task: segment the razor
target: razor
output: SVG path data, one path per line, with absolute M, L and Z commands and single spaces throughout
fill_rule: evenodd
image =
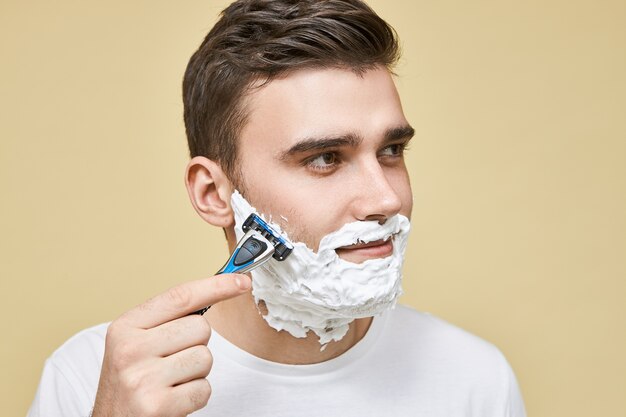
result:
M 279 234 L 257 215 L 253 213 L 245 220 L 241 228 L 245 234 L 239 241 L 235 249 L 228 260 L 224 265 L 216 274 L 231 273 L 245 273 L 263 264 L 273 258 L 278 261 L 283 261 L 289 256 L 293 249 L 293 245 Z M 202 315 L 211 307 L 209 306 L 192 313 Z

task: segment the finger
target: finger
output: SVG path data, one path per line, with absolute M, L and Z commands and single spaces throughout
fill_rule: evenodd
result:
M 205 378 L 209 373 L 212 367 L 213 362 L 213 358 L 207 346 L 201 346 L 193 346 L 182 351 L 178 352 L 163 359 L 160 366 L 162 370 L 163 382 L 170 386 L 176 386 L 200 378 Z
M 172 404 L 176 410 L 181 412 L 185 415 L 190 414 L 206 406 L 211 394 L 211 387 L 206 378 L 200 378 L 185 383 L 172 388 Z
M 153 350 L 155 354 L 165 357 L 195 345 L 207 345 L 211 334 L 211 328 L 206 318 L 199 315 L 189 315 L 160 325 L 146 331 L 146 345 L 153 346 Z
M 250 278 L 241 274 L 221 274 L 212 277 L 188 282 L 174 287 L 163 293 L 156 296 L 126 313 L 120 318 L 133 327 L 148 329 L 175 319 L 182 317 L 207 306 L 239 295 L 249 290 L 251 286 Z

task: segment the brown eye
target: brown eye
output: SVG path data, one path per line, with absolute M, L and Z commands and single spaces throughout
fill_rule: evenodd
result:
M 320 156 L 325 164 L 332 164 L 336 162 L 336 155 L 333 153 L 325 153 Z
M 332 167 L 338 163 L 338 157 L 336 153 L 332 152 L 325 152 L 314 157 L 308 160 L 307 163 L 308 166 L 314 169 L 321 170 L 328 169 Z
M 402 144 L 393 144 L 386 147 L 381 151 L 381 155 L 384 156 L 401 156 L 403 153 L 405 149 L 406 145 Z

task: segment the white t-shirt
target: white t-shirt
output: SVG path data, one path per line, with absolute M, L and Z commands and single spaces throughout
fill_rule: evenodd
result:
M 447 417 L 462 416 L 487 417 L 521 417 L 526 415 L 516 379 L 507 361 L 496 347 L 429 314 L 400 306 L 374 319 L 365 337 L 351 349 L 338 357 L 322 363 L 309 365 L 285 365 L 260 359 L 238 348 L 214 332 L 209 344 L 214 357 L 214 365 L 209 377 L 213 394 L 207 406 L 191 415 L 195 417 L 226 416 L 284 417 L 303 416 L 327 417 L 410 416 Z M 52 417 L 89 416 L 95 397 L 103 354 L 107 323 L 82 331 L 70 339 L 47 360 L 36 396 L 29 412 L 29 417 Z

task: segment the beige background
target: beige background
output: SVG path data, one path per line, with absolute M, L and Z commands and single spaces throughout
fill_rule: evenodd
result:
M 415 197 L 414 226 L 407 260 L 404 302 L 440 316 L 498 345 L 516 370 L 531 417 L 619 416 L 626 410 L 626 163 L 626 3 L 622 1 L 376 1 L 370 3 L 398 30 L 406 52 L 397 73 L 406 113 L 418 132 L 408 156 Z M 186 157 L 179 84 L 188 59 L 210 27 L 225 1 L 0 1 L 0 238 L 1 314 L 0 386 L 2 415 L 24 415 L 33 396 L 45 358 L 68 337 L 84 327 L 112 319 L 125 310 L 176 283 L 210 275 L 227 257 L 221 233 L 200 221 L 188 203 L 182 180 Z

